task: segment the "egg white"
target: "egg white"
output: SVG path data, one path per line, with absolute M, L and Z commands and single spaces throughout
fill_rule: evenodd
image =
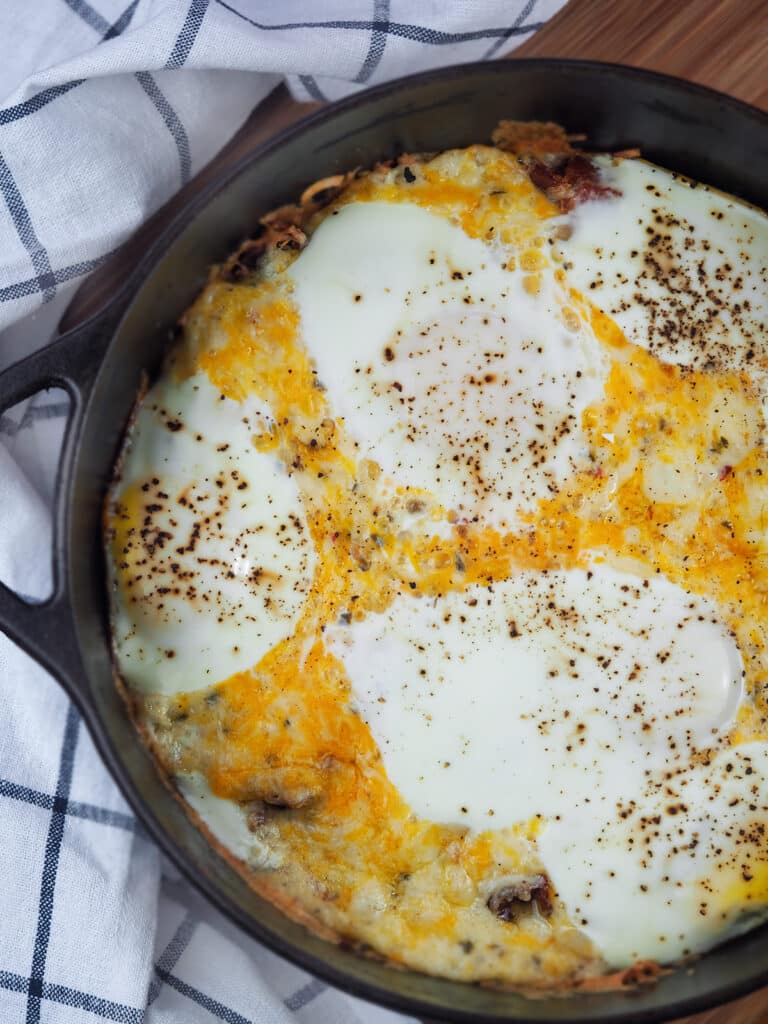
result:
M 768 743 L 725 748 L 744 696 L 742 657 L 714 602 L 693 595 L 658 574 L 645 579 L 596 562 L 589 570 L 521 572 L 504 581 L 430 599 L 406 591 L 385 611 L 325 625 L 324 646 L 345 665 L 355 709 L 371 728 L 389 777 L 417 816 L 481 832 L 538 820 L 537 854 L 573 924 L 584 931 L 612 968 L 646 957 L 666 961 L 702 950 L 745 925 L 744 905 L 730 893 L 743 853 L 740 837 L 765 810 Z M 443 509 L 444 540 L 458 523 L 511 528 L 590 462 L 580 421 L 584 410 L 603 395 L 607 352 L 582 314 L 565 315 L 568 284 L 611 315 L 631 340 L 677 365 L 762 370 L 750 355 L 768 319 L 768 220 L 763 214 L 641 162 L 598 158 L 603 176 L 621 195 L 582 204 L 542 228 L 570 238 L 551 236 L 567 285 L 546 259 L 535 275 L 509 267 L 510 251 L 469 236 L 457 225 L 413 203 L 372 201 L 341 206 L 324 219 L 284 275 L 318 381 L 356 456 L 382 466 L 381 498 L 406 489 L 430 493 Z M 166 377 L 150 392 L 139 413 L 116 496 L 154 476 L 171 505 L 152 514 L 187 579 L 209 600 L 191 600 L 163 555 L 144 580 L 133 555 L 134 590 L 115 589 L 115 646 L 122 674 L 140 692 L 172 694 L 213 684 L 254 663 L 295 630 L 317 563 L 296 483 L 274 457 L 254 448 L 252 436 L 272 420 L 269 408 L 251 394 L 240 403 L 224 399 L 200 372 L 185 382 Z M 645 474 L 647 500 L 683 506 L 754 447 L 763 423 L 734 398 L 719 405 L 711 433 L 733 439 L 721 463 L 681 465 L 660 458 Z M 275 866 L 267 847 L 249 833 L 244 808 L 213 795 L 199 772 L 182 776 L 182 793 L 217 838 L 250 865 Z M 216 519 L 192 550 L 185 550 L 200 512 Z M 196 511 L 177 503 L 181 494 L 194 496 Z M 694 329 L 670 330 L 670 315 Z
M 544 863 L 551 867 L 556 885 L 574 923 L 594 941 L 611 967 L 623 967 L 642 957 L 666 962 L 704 951 L 724 939 L 754 926 L 768 914 L 768 902 L 745 903 L 733 894 L 743 876 L 767 869 L 768 859 L 759 834 L 768 813 L 768 743 L 756 742 L 718 752 L 709 762 L 699 763 L 671 779 L 661 769 L 630 794 L 620 814 L 573 814 L 547 824 L 537 842 Z
M 679 365 L 748 370 L 766 383 L 761 359 L 768 316 L 768 217 L 764 212 L 643 160 L 595 157 L 604 181 L 619 192 L 619 196 L 580 203 L 564 220 L 572 234 L 555 244 L 565 263 L 569 281 L 615 320 L 631 342 L 653 351 L 661 360 Z
M 524 572 L 491 587 L 476 586 L 433 600 L 405 595 L 384 612 L 353 623 L 328 625 L 324 634 L 326 646 L 343 661 L 352 684 L 355 703 L 377 739 L 388 773 L 413 808 L 424 817 L 479 828 L 502 827 L 537 816 L 552 817 L 578 809 L 580 815 L 629 797 L 641 787 L 645 771 L 686 764 L 692 744 L 711 742 L 732 720 L 741 698 L 742 666 L 737 648 L 712 606 L 659 577 L 647 581 L 601 566 L 590 571 Z
M 540 274 L 538 295 L 526 290 L 524 271 L 505 269 L 505 252 L 468 236 L 460 227 L 416 205 L 375 201 L 347 205 L 323 221 L 290 270 L 303 340 L 316 365 L 331 406 L 357 444 L 359 456 L 378 461 L 391 485 L 428 490 L 445 509 L 460 518 L 511 525 L 520 510 L 530 508 L 587 460 L 579 423 L 583 409 L 600 395 L 605 367 L 601 348 L 587 324 L 579 321 L 569 329 L 562 318 L 564 299 L 550 266 Z
M 221 396 L 204 374 L 200 373 L 178 382 L 171 373 L 163 377 L 147 395 L 136 418 L 115 496 L 117 503 L 130 488 L 144 487 L 129 552 L 117 556 L 122 578 L 114 589 L 113 640 L 120 670 L 127 682 L 140 692 L 170 694 L 207 687 L 257 663 L 264 654 L 292 633 L 311 584 L 316 557 L 307 529 L 298 488 L 277 458 L 255 448 L 252 438 L 272 420 L 268 406 L 250 395 L 241 404 Z
M 220 798 L 213 793 L 204 776 L 199 772 L 189 772 L 178 775 L 177 782 L 180 792 L 185 800 L 199 816 L 202 822 L 214 837 L 234 855 L 255 868 L 274 868 L 280 866 L 281 858 L 248 827 L 247 812 L 241 805 L 232 800 Z
M 713 784 L 689 766 L 694 751 L 716 745 L 732 724 L 742 697 L 742 664 L 738 649 L 711 602 L 695 597 L 659 576 L 645 581 L 600 565 L 590 570 L 521 574 L 487 588 L 478 586 L 434 600 L 404 596 L 383 613 L 325 629 L 325 644 L 344 664 L 352 685 L 354 703 L 376 737 L 388 774 L 415 812 L 430 820 L 488 830 L 536 819 L 546 823 L 537 851 L 574 924 L 588 920 L 587 933 L 612 966 L 625 966 L 638 957 L 667 958 L 706 947 L 719 926 L 714 917 L 703 922 L 692 893 L 678 895 L 662 867 L 670 857 L 689 878 L 707 878 L 712 865 L 711 843 L 675 859 L 669 849 L 674 824 L 664 810 L 672 800 L 664 779 L 679 774 L 690 832 L 706 820 L 710 833 L 735 793 L 743 803 L 727 817 L 736 826 L 745 819 L 745 799 L 754 780 L 735 774 L 712 808 L 706 803 Z M 669 825 L 650 869 L 642 867 L 643 837 L 634 846 L 627 840 L 639 816 L 660 811 Z M 720 847 L 735 857 L 736 839 L 726 833 L 719 836 Z M 627 821 L 620 810 L 641 805 Z M 756 756 L 768 758 L 768 745 L 757 746 Z

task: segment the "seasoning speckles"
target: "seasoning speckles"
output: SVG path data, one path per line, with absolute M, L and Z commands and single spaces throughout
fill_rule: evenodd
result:
M 214 834 L 270 888 L 325 926 L 417 968 L 468 980 L 495 979 L 527 987 L 566 986 L 645 957 L 665 961 L 697 951 L 760 918 L 768 906 L 766 814 L 768 633 L 764 608 L 768 458 L 763 441 L 766 217 L 636 160 L 576 160 L 538 191 L 514 155 L 474 146 L 426 160 L 409 157 L 350 179 L 303 218 L 294 206 L 277 212 L 266 235 L 210 283 L 184 318 L 183 337 L 139 414 L 109 510 L 116 650 L 160 759 Z M 646 963 L 623 972 L 623 984 L 652 979 L 659 968 Z
M 571 308 L 568 326 L 559 313 L 567 298 L 554 267 L 538 249 L 527 249 L 524 266 L 537 268 L 538 288 L 531 290 L 525 269 L 511 270 L 480 241 L 419 206 L 372 201 L 344 206 L 337 218 L 325 220 L 290 270 L 304 341 L 328 387 L 328 400 L 358 446 L 358 456 L 376 460 L 390 486 L 418 487 L 429 491 L 446 512 L 469 521 L 512 525 L 521 509 L 533 507 L 537 499 L 556 492 L 563 481 L 585 464 L 586 454 L 580 423 L 583 409 L 600 394 L 605 366 L 604 354 L 587 318 Z M 348 305 L 344 297 L 365 294 L 366 303 Z M 391 254 L 385 264 L 378 258 L 380 249 Z
M 441 821 L 467 820 L 478 829 L 486 827 L 488 806 L 501 826 L 539 815 L 569 820 L 615 804 L 626 793 L 640 793 L 649 777 L 686 767 L 694 753 L 724 739 L 742 695 L 742 666 L 738 651 L 712 606 L 659 578 L 644 581 L 602 566 L 590 571 L 523 572 L 488 588 L 476 586 L 431 602 L 404 595 L 385 613 L 327 627 L 323 641 L 346 665 L 356 704 L 380 746 L 389 775 L 412 806 L 424 817 Z
M 612 166 L 609 158 L 599 158 L 605 175 L 622 193 L 611 203 L 590 203 L 571 214 L 572 235 L 557 247 L 568 268 L 569 280 L 596 301 L 625 331 L 630 340 L 649 349 L 665 361 L 701 369 L 737 370 L 749 365 L 762 375 L 765 358 L 763 351 L 768 315 L 768 231 L 763 214 L 703 186 L 694 188 L 685 180 L 637 160 L 623 160 Z
M 610 964 L 623 964 L 650 955 L 662 960 L 683 957 L 693 949 L 705 949 L 738 929 L 742 913 L 754 913 L 756 921 L 766 912 L 765 885 L 768 880 L 768 853 L 765 834 L 768 811 L 768 753 L 762 743 L 701 757 L 687 772 L 661 773 L 614 815 L 598 816 L 570 830 L 555 822 L 543 831 L 539 846 L 545 863 L 560 861 L 583 865 L 583 871 L 567 870 L 558 877 L 558 891 L 570 906 L 588 908 L 587 934 L 597 939 Z M 621 901 L 625 914 L 615 913 L 616 902 Z
M 268 409 L 254 398 L 240 403 L 221 398 L 205 377 L 198 376 L 179 383 L 167 377 L 148 394 L 131 433 L 131 446 L 111 505 L 111 545 L 116 573 L 116 648 L 123 674 L 132 685 L 147 692 L 189 691 L 219 681 L 240 667 L 249 665 L 289 632 L 310 587 L 315 557 L 295 484 L 274 456 L 258 451 L 251 438 L 268 424 Z

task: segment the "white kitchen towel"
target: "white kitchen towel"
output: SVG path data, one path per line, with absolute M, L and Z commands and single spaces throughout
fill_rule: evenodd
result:
M 421 68 L 492 57 L 526 37 L 562 5 L 560 0 L 242 0 L 1 0 L 0 5 L 0 329 L 0 368 L 46 341 L 77 282 L 112 253 L 151 213 L 211 158 L 277 83 L 286 78 L 298 99 L 328 99 Z M 0 1022 L 71 1024 L 101 1020 L 174 1024 L 217 1021 L 331 1024 L 381 1024 L 405 1019 L 346 996 L 277 958 L 237 931 L 180 880 L 144 834 L 105 771 L 75 710 L 47 674 L 0 635 Z M 0 579 L 29 598 L 44 597 L 50 585 L 50 502 L 57 452 L 67 405 L 54 391 L 4 411 L 0 389 Z

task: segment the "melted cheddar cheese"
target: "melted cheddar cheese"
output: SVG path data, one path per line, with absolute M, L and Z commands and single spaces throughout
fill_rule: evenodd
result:
M 287 271 L 297 253 L 278 249 L 267 252 L 260 270 L 241 284 L 214 277 L 184 318 L 184 336 L 164 372 L 182 383 L 204 376 L 229 401 L 258 400 L 270 413 L 248 427 L 253 448 L 282 464 L 296 485 L 315 557 L 310 584 L 288 634 L 252 665 L 191 692 L 137 697 L 137 715 L 165 771 L 174 778 L 200 772 L 214 796 L 239 803 L 271 859 L 243 867 L 286 907 L 296 904 L 327 928 L 397 962 L 460 979 L 497 981 L 530 988 L 572 985 L 606 970 L 600 953 L 557 898 L 549 916 L 532 900 L 513 923 L 488 913 L 489 897 L 500 886 L 544 871 L 536 843 L 543 824 L 539 818 L 479 831 L 418 818 L 389 778 L 371 729 L 356 708 L 345 667 L 322 642 L 326 623 L 360 621 L 414 592 L 426 601 L 507 580 L 524 570 L 586 569 L 603 564 L 646 580 L 659 574 L 691 593 L 714 599 L 743 656 L 745 697 L 726 743 L 741 745 L 768 737 L 768 614 L 767 474 L 759 394 L 747 370 L 693 370 L 673 365 L 628 340 L 614 321 L 573 286 L 550 241 L 561 220 L 560 210 L 532 185 L 514 157 L 498 150 L 475 147 L 408 165 L 361 175 L 304 226 L 309 238 L 322 222 L 352 203 L 414 204 L 458 226 L 471 238 L 504 250 L 508 272 L 523 272 L 526 292 L 537 295 L 546 276 L 561 290 L 559 317 L 568 330 L 590 330 L 598 341 L 605 370 L 603 393 L 584 410 L 577 425 L 585 442 L 584 460 L 562 484 L 524 510 L 515 526 L 468 521 L 452 513 L 426 488 L 387 484 L 377 460 L 360 455 L 351 429 L 338 417 L 303 340 L 301 317 Z M 119 566 L 146 515 L 147 491 L 140 481 L 113 489 L 109 513 L 111 551 Z M 729 904 L 768 900 L 768 848 L 765 843 L 750 877 L 740 875 L 725 898 Z M 128 594 L 131 573 L 115 571 L 117 592 Z

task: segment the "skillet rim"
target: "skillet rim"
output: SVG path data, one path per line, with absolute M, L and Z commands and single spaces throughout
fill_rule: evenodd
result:
M 578 58 L 512 57 L 497 60 L 468 62 L 415 73 L 365 89 L 361 92 L 333 101 L 290 124 L 240 157 L 226 170 L 202 189 L 176 214 L 153 242 L 136 268 L 135 274 L 142 282 L 174 239 L 198 213 L 252 164 L 308 129 L 333 117 L 336 113 L 367 105 L 369 101 L 388 94 L 403 91 L 410 87 L 440 79 L 486 73 L 503 76 L 508 70 L 520 67 L 539 68 L 544 71 L 563 67 L 616 75 L 669 85 L 683 93 L 717 101 L 745 114 L 762 120 L 768 132 L 768 111 L 713 88 L 681 77 L 636 66 Z

